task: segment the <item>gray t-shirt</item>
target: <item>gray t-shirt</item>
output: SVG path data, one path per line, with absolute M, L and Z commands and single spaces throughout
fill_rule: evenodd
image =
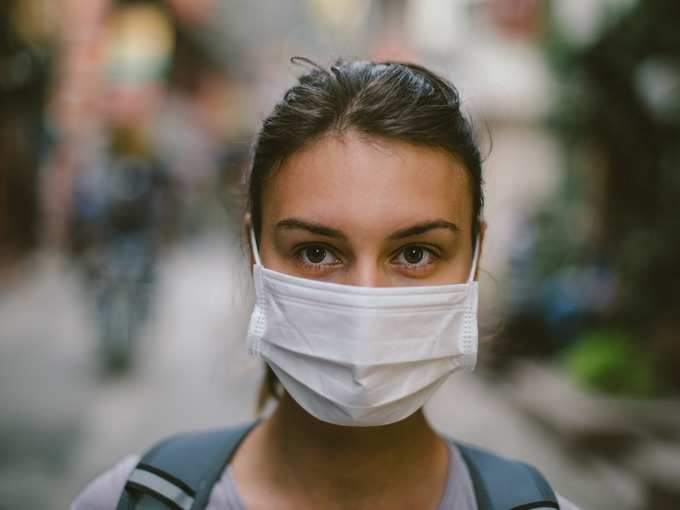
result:
M 122 460 L 109 470 L 89 484 L 71 505 L 70 510 L 115 510 L 120 495 L 129 476 L 134 469 L 139 460 L 139 456 L 131 455 Z M 468 469 L 463 460 L 459 450 L 453 443 L 449 443 L 449 464 L 446 486 L 438 510 L 477 510 L 473 486 Z M 231 468 L 229 466 L 213 488 L 206 510 L 246 510 L 232 476 Z M 579 510 L 576 506 L 558 496 L 561 510 Z

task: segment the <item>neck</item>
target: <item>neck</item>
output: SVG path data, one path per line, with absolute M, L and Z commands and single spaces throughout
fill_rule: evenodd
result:
M 401 498 L 409 486 L 417 485 L 424 486 L 424 476 L 445 481 L 448 463 L 448 453 L 445 442 L 432 430 L 421 410 L 398 423 L 377 427 L 352 427 L 332 425 L 318 420 L 305 411 L 289 396 L 285 395 L 273 415 L 263 426 L 263 439 L 273 464 L 278 464 L 290 475 L 290 479 L 303 481 L 307 487 L 316 487 L 327 496 L 342 496 L 346 502 L 348 493 L 358 500 L 369 500 L 376 494 L 394 494 Z
M 358 427 L 334 425 L 319 420 L 305 411 L 286 393 L 270 419 L 270 432 L 274 438 L 283 440 L 279 446 L 288 453 L 292 450 L 296 453 L 312 453 L 322 458 L 340 461 L 346 458 L 351 461 L 355 456 L 370 457 L 377 455 L 396 455 L 397 450 L 401 454 L 406 454 L 412 459 L 412 455 L 439 438 L 429 425 L 421 410 L 405 419 L 391 425 L 372 427 Z

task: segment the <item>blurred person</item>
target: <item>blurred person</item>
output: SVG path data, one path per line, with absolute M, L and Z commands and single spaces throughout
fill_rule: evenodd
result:
M 144 143 L 142 135 L 134 130 L 120 127 L 111 131 L 111 145 L 93 161 L 77 176 L 74 193 L 74 204 L 71 221 L 73 253 L 77 256 L 84 274 L 87 292 L 94 298 L 95 315 L 99 333 L 99 359 L 105 371 L 117 371 L 128 368 L 132 361 L 136 341 L 150 311 L 159 249 L 163 241 L 161 232 L 167 209 L 172 208 L 168 198 L 169 186 L 163 167 Z
M 154 2 L 126 2 L 114 8 L 107 22 L 102 54 L 104 104 L 101 110 L 100 131 L 93 134 L 88 147 L 84 148 L 75 179 L 70 224 L 72 248 L 84 272 L 87 291 L 92 293 L 100 339 L 100 359 L 104 369 L 117 371 L 128 367 L 133 360 L 134 345 L 146 320 L 151 304 L 159 248 L 167 238 L 173 224 L 174 211 L 172 182 L 153 142 L 153 129 L 164 99 L 163 79 L 172 53 L 172 30 L 165 12 Z
M 396 62 L 340 61 L 327 70 L 301 58 L 311 67 L 286 93 L 263 123 L 255 143 L 248 185 L 249 205 L 244 224 L 251 251 L 256 298 L 247 337 L 249 351 L 268 365 L 259 409 L 271 398 L 278 402 L 271 414 L 245 426 L 177 436 L 157 445 L 142 458 L 130 455 L 88 486 L 73 503 L 72 509 L 190 508 L 227 509 L 296 508 L 484 509 L 577 508 L 554 493 L 537 469 L 446 438 L 432 429 L 421 407 L 453 372 L 473 369 L 477 355 L 477 277 L 485 230 L 480 153 L 454 85 L 421 66 Z

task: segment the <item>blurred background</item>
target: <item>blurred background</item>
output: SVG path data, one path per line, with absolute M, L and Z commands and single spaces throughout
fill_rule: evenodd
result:
M 247 356 L 243 340 L 252 294 L 241 228 L 241 186 L 253 133 L 280 95 L 302 70 L 288 60 L 299 54 L 326 65 L 337 57 L 388 58 L 418 61 L 449 77 L 458 87 L 477 126 L 485 157 L 488 234 L 482 262 L 482 341 L 479 371 L 451 378 L 428 406 L 429 416 L 440 431 L 535 463 L 553 482 L 558 491 L 587 510 L 680 509 L 680 171 L 680 4 L 675 0 L 65 0 L 1 0 L 0 5 L 0 509 L 65 508 L 88 481 L 128 453 L 139 452 L 170 432 L 238 423 L 252 418 L 263 369 Z

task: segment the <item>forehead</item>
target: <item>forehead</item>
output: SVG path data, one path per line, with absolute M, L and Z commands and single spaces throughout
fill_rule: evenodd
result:
M 466 171 L 456 158 L 444 150 L 398 141 L 369 138 L 351 132 L 340 136 L 326 136 L 290 156 L 266 181 L 262 197 L 262 211 L 263 227 L 267 229 L 283 217 L 297 217 L 350 230 L 356 228 L 379 234 L 378 230 L 404 227 L 422 220 L 441 218 L 455 222 L 462 231 L 469 231 L 471 225 L 472 199 Z

